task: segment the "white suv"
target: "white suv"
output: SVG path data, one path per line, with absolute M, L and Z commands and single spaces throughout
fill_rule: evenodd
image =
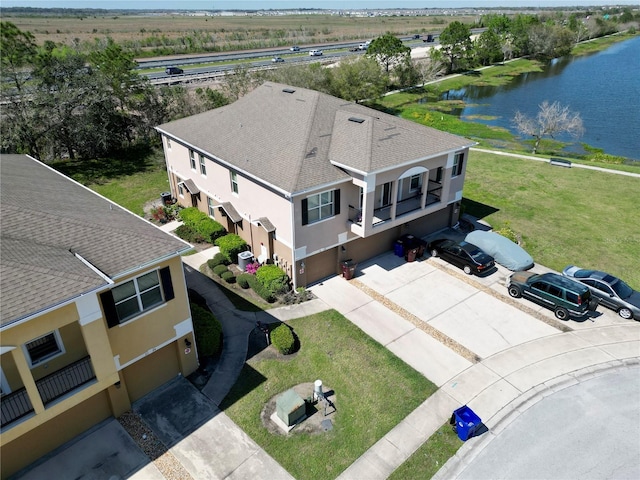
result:
M 322 54 L 323 54 L 321 50 L 310 50 L 309 52 L 309 56 L 322 56 Z

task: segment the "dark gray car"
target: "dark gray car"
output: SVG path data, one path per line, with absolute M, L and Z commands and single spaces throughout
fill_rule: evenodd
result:
M 563 275 L 587 285 L 593 294 L 600 299 L 601 304 L 617 312 L 619 316 L 625 319 L 634 319 L 640 322 L 640 292 L 636 291 L 619 278 L 602 271 L 583 269 L 573 265 L 568 265 L 563 271 Z

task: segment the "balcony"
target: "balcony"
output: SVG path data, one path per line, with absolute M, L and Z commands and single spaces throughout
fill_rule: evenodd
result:
M 417 195 L 400 200 L 396 202 L 396 219 L 402 216 L 422 209 L 421 200 L 422 202 L 422 192 Z M 427 189 L 427 198 L 425 204 L 425 208 L 441 201 L 442 183 L 430 180 Z M 372 221 L 372 227 L 391 220 L 391 205 L 387 205 L 382 207 L 374 209 L 374 213 Z M 349 205 L 350 209 L 349 220 L 358 226 L 362 226 L 362 210 Z
M 87 356 L 35 382 L 42 401 L 45 407 L 52 402 L 96 378 L 92 368 L 90 357 Z M 9 394 L 2 396 L 1 403 L 1 426 L 4 427 L 12 422 L 21 418 L 33 412 L 33 408 L 27 394 L 25 389 L 23 388 Z

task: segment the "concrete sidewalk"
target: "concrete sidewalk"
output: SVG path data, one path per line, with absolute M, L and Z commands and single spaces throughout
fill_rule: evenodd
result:
M 484 295 L 469 286 L 475 279 L 465 281 L 443 277 L 433 265 L 437 260 L 408 263 L 390 254 L 375 258 L 361 266 L 354 281 L 333 277 L 311 288 L 312 292 L 329 306 L 338 310 L 367 333 L 438 385 L 440 389 L 379 441 L 340 475 L 340 479 L 385 479 L 410 456 L 438 429 L 449 420 L 452 410 L 467 404 L 479 415 L 490 432 L 505 428 L 510 420 L 548 394 L 609 370 L 640 362 L 640 324 L 633 322 L 618 323 L 610 319 L 601 326 L 590 323 L 564 332 L 491 295 Z M 466 443 L 451 463 L 465 461 L 479 438 Z M 481 282 L 496 283 L 486 287 L 500 290 L 500 274 L 492 280 L 477 279 Z M 476 318 L 478 310 L 488 310 L 487 318 Z M 443 344 L 438 337 L 444 330 L 449 343 Z M 476 359 L 462 355 L 470 349 Z M 455 349 L 460 345 L 462 354 Z

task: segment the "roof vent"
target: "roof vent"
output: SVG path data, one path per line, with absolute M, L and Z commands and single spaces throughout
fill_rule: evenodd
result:
M 286 93 L 290 94 L 295 93 L 295 90 L 293 89 L 286 88 L 282 90 L 285 94 Z
M 314 147 L 306 154 L 306 158 L 312 157 L 316 155 L 318 149 L 316 148 L 318 147 Z
M 365 121 L 364 119 L 356 117 L 349 117 L 349 121 L 361 124 Z

